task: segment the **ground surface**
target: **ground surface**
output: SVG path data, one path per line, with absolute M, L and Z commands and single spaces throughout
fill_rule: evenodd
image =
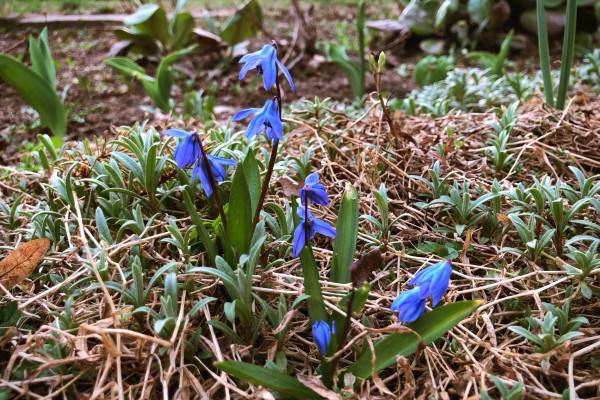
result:
M 183 200 L 187 178 L 171 161 L 174 144 L 156 133 L 173 126 L 202 132 L 208 148 L 239 159 L 251 147 L 264 162 L 270 146 L 261 138 L 246 142 L 242 124 L 230 124 L 229 117 L 239 108 L 258 105 L 265 99 L 256 80 L 237 85 L 237 64 L 225 69 L 214 55 L 196 55 L 176 66 L 200 90 L 216 82 L 217 119 L 208 122 L 143 111 L 151 103 L 139 86 L 122 80 L 102 63 L 114 40 L 109 30 L 84 29 L 51 31 L 50 40 L 72 116 L 65 148 L 45 169 L 24 144 L 40 132 L 16 95 L 2 83 L 0 105 L 0 233 L 1 255 L 33 237 L 52 238 L 48 254 L 24 281 L 2 295 L 1 306 L 15 301 L 19 323 L 0 334 L 0 398 L 113 398 L 271 398 L 265 389 L 227 377 L 211 365 L 222 358 L 272 365 L 300 378 L 318 375 L 319 355 L 312 341 L 306 306 L 291 311 L 291 305 L 303 292 L 301 262 L 290 255 L 290 235 L 273 228 L 274 212 L 266 230 L 267 243 L 252 281 L 252 290 L 273 307 L 289 307 L 278 321 L 265 320 L 251 330 L 229 322 L 222 306 L 229 296 L 218 278 L 191 268 L 206 264 L 206 256 Z M 362 104 L 350 106 L 348 83 L 335 67 L 308 57 L 291 69 L 299 91 L 283 101 L 329 97 L 338 100 L 321 106 L 297 102 L 284 113 L 286 132 L 267 200 L 282 207 L 289 216 L 290 179 L 298 181 L 305 170 L 318 171 L 331 196 L 331 207 L 319 209 L 317 215 L 335 225 L 345 186 L 351 183 L 359 193 L 361 218 L 356 257 L 376 247 L 383 249 L 383 262 L 369 277 L 371 290 L 364 313 L 354 320 L 349 336 L 377 338 L 396 321 L 388 306 L 419 269 L 438 259 L 453 258 L 453 273 L 444 303 L 475 299 L 485 301 L 479 310 L 435 343 L 381 371 L 378 376 L 341 389 L 344 398 L 405 398 L 476 399 L 483 390 L 493 398 L 502 398 L 490 379 L 493 375 L 510 386 L 523 382 L 522 399 L 560 399 L 570 389 L 585 399 L 599 398 L 600 332 L 600 269 L 583 279 L 568 268 L 576 263 L 565 253 L 588 249 L 588 238 L 569 247 L 551 243 L 534 259 L 501 250 L 509 246 L 525 251 L 533 241 L 524 244 L 509 218 L 511 214 L 536 221 L 535 235 L 553 227 L 551 206 L 517 194 L 521 187 L 528 193 L 545 177 L 549 190 L 561 192 L 561 204 L 570 211 L 575 202 L 565 196 L 565 186 L 579 187 L 570 167 L 578 167 L 588 178 L 600 172 L 600 97 L 597 89 L 575 81 L 565 111 L 545 107 L 539 89 L 521 102 L 506 150 L 516 162 L 512 168 L 496 170 L 487 150 L 497 112 L 457 112 L 440 117 L 393 112 L 394 130 L 387 125 L 374 92 Z M 545 301 L 559 307 L 570 303 L 570 318 L 586 317 L 579 336 L 545 353 L 509 329 L 548 315 Z M 126 145 L 129 137 L 158 142 L 158 156 L 165 161 L 157 171 L 159 204 L 148 204 L 149 192 L 117 152 L 135 155 Z M 503 191 L 497 202 L 486 202 L 472 214 L 483 212 L 483 221 L 470 225 L 461 221 L 455 207 L 423 205 L 442 196 L 430 184 L 436 161 L 444 184 L 458 187 L 470 202 L 495 190 Z M 314 246 L 328 311 L 333 313 L 349 286 L 326 282 L 332 259 L 331 240 L 318 238 Z M 167 291 L 165 265 L 176 278 L 178 297 L 174 318 L 177 328 L 171 337 L 156 333 L 156 314 L 166 312 L 161 300 Z M 589 204 L 572 217 L 580 222 L 568 224 L 563 242 L 581 236 L 600 238 L 600 207 Z M 122 288 L 133 288 L 133 263 L 140 262 L 147 291 L 143 304 L 149 311 L 142 317 L 131 315 L 135 306 Z M 413 82 L 388 69 L 383 78 L 385 94 L 401 97 L 415 86 Z M 0 52 L 24 55 L 26 31 L 11 31 L 0 34 Z M 382 218 L 373 192 L 383 184 L 388 192 L 391 227 L 384 235 L 373 222 Z M 336 36 L 327 20 L 349 18 L 345 8 L 316 13 L 322 38 Z M 205 197 L 196 190 L 193 204 L 211 230 L 217 214 Z M 133 197 L 104 189 L 119 185 L 107 166 L 122 172 L 123 188 L 134 192 Z M 389 51 L 390 64 L 412 63 L 421 56 Z M 190 246 L 174 245 L 174 232 L 189 233 Z M 514 60 L 521 70 L 529 70 L 535 61 L 517 55 Z M 277 24 L 272 30 L 286 44 L 292 33 Z M 343 352 L 340 367 L 347 367 L 355 358 L 352 348 Z M 192 313 L 195 304 L 211 297 L 218 299 Z M 328 399 L 340 399 L 339 394 L 320 387 Z M 253 315 L 258 315 L 263 306 L 253 301 Z M 226 196 L 231 186 L 229 178 L 221 187 Z M 99 222 L 98 209 L 107 215 L 104 225 Z M 583 282 L 594 294 L 583 297 Z M 257 48 L 263 37 L 251 41 L 250 48 Z M 591 197 L 600 204 L 600 187 Z M 286 18 L 274 13 L 269 21 Z M 126 128 L 147 121 L 142 128 Z M 359 340 L 353 347 L 367 346 Z

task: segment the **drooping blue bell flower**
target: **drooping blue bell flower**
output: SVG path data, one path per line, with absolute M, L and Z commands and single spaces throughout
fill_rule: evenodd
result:
M 272 140 L 281 140 L 283 137 L 283 128 L 279 113 L 277 102 L 271 99 L 272 100 L 267 100 L 262 108 L 250 108 L 242 110 L 236 113 L 232 119 L 235 122 L 239 121 L 246 118 L 251 115 L 254 115 L 248 126 L 245 136 L 249 139 L 258 134 L 265 132 L 266 137 Z
M 217 184 L 225 180 L 226 171 L 224 167 L 236 165 L 236 161 L 229 159 L 219 157 L 208 154 L 207 157 L 211 172 L 214 179 Z M 192 180 L 198 178 L 207 197 L 211 197 L 213 192 L 209 177 L 206 170 L 204 160 L 198 160 L 195 165 L 192 171 Z
M 392 303 L 390 307 L 391 310 L 398 313 L 398 320 L 405 323 L 415 322 L 425 311 L 426 298 L 421 297 L 420 288 L 415 286 L 415 288 L 401 292 Z
M 318 348 L 319 351 L 322 355 L 326 353 L 331 339 L 331 335 L 336 333 L 335 328 L 335 321 L 332 321 L 331 327 L 327 322 L 323 320 L 313 321 L 312 329 L 313 339 Z
M 240 60 L 239 63 L 243 65 L 238 78 L 239 80 L 243 79 L 248 72 L 253 69 L 257 69 L 259 73 L 263 76 L 263 87 L 268 91 L 275 83 L 278 69 L 283 73 L 292 91 L 295 92 L 295 86 L 291 76 L 287 68 L 278 60 L 276 47 L 272 44 L 266 44 L 258 51 L 244 55 Z
M 445 260 L 420 270 L 413 278 L 408 281 L 408 284 L 418 287 L 423 298 L 431 297 L 433 308 L 437 305 L 448 289 L 450 277 L 452 272 L 451 260 Z
M 328 195 L 325 188 L 323 184 L 319 182 L 319 177 L 318 173 L 310 173 L 306 178 L 304 182 L 304 186 L 299 190 L 299 195 L 301 199 L 301 202 L 304 206 L 306 203 L 306 195 L 308 198 L 312 203 L 320 205 L 329 205 L 329 200 Z
M 305 207 L 299 206 L 297 210 L 297 214 L 301 219 L 298 225 L 294 231 L 293 237 L 292 256 L 295 257 L 300 253 L 305 244 L 306 238 L 306 230 L 308 226 L 308 240 L 313 240 L 316 234 L 317 233 L 331 238 L 335 238 L 336 232 L 334 228 L 326 222 L 315 217 L 310 211 L 306 212 Z
M 199 136 L 194 132 L 189 132 L 179 129 L 172 128 L 165 131 L 164 134 L 168 136 L 175 137 L 181 139 L 174 152 L 174 159 L 178 167 L 183 169 L 184 168 L 192 165 L 201 158 L 201 145 Z
M 192 180 L 198 178 L 201 184 L 201 186 L 207 197 L 211 196 L 213 192 L 209 177 L 206 170 L 202 154 L 202 148 L 199 136 L 194 132 L 189 132 L 179 129 L 169 129 L 163 134 L 181 139 L 174 152 L 174 159 L 178 167 L 182 169 L 193 165 L 192 176 Z M 214 179 L 217 184 L 224 180 L 226 174 L 225 167 L 235 165 L 237 161 L 207 154 L 210 171 Z

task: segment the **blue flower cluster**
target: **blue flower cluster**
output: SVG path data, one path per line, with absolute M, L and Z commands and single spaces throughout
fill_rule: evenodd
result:
M 451 261 L 446 260 L 420 270 L 413 278 L 408 281 L 409 285 L 414 286 L 412 289 L 402 292 L 395 299 L 390 307 L 392 311 L 397 312 L 399 321 L 407 323 L 417 320 L 425 311 L 426 300 L 431 297 L 431 303 L 432 307 L 436 306 L 447 291 L 452 270 Z
M 255 69 L 262 75 L 264 88 L 268 91 L 276 84 L 278 92 L 276 98 L 267 100 L 262 108 L 252 108 L 244 109 L 236 113 L 232 118 L 233 122 L 242 120 L 253 115 L 246 132 L 246 137 L 249 139 L 258 134 L 264 132 L 266 137 L 274 142 L 280 141 L 283 137 L 283 128 L 281 120 L 280 99 L 279 88 L 277 78 L 278 73 L 282 71 L 293 93 L 295 90 L 295 85 L 289 72 L 285 66 L 279 60 L 277 56 L 277 49 L 275 44 L 266 44 L 259 51 L 245 55 L 240 59 L 240 63 L 244 65 L 240 71 L 238 79 L 243 79 L 250 70 Z
M 307 242 L 313 240 L 317 233 L 327 237 L 334 238 L 336 235 L 335 229 L 325 221 L 318 219 L 309 211 L 308 206 L 311 201 L 316 204 L 321 205 L 329 205 L 328 195 L 323 184 L 319 183 L 319 175 L 316 173 L 311 173 L 306 178 L 303 187 L 301 187 L 298 193 L 303 205 L 298 207 L 297 214 L 300 218 L 300 222 L 294 231 L 292 251 L 292 256 L 297 257 L 300 253 Z
M 207 170 L 204 158 L 204 151 L 200 137 L 196 132 L 189 132 L 179 129 L 169 129 L 164 132 L 165 135 L 181 139 L 174 152 L 174 160 L 179 168 L 193 167 L 192 172 L 192 180 L 198 178 L 207 197 L 211 197 L 213 190 L 209 175 L 210 173 L 214 179 L 215 183 L 221 183 L 225 178 L 225 167 L 235 165 L 237 161 L 206 154 L 210 171 Z

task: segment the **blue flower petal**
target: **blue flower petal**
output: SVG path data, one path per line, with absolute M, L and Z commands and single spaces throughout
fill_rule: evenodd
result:
M 315 172 L 314 172 L 310 174 L 305 178 L 305 185 L 307 185 L 311 186 L 319 183 L 319 174 Z
M 313 323 L 312 328 L 312 332 L 314 341 L 319 351 L 322 355 L 326 354 L 331 338 L 332 330 L 330 326 L 326 321 L 322 320 L 318 320 Z
M 171 128 L 163 132 L 163 134 L 169 136 L 179 138 L 184 138 L 190 136 L 192 133 L 186 131 L 181 129 Z
M 287 80 L 289 85 L 292 92 L 295 92 L 295 86 L 290 73 L 289 74 L 289 70 L 278 60 L 277 59 L 277 64 Z
M 327 237 L 334 238 L 336 237 L 336 232 L 334 228 L 326 222 L 322 220 L 316 218 L 312 221 L 311 226 L 311 230 L 314 230 L 315 232 Z
M 201 186 L 205 193 L 207 197 L 211 197 L 213 191 L 211 186 L 210 181 L 202 162 L 198 161 L 195 166 L 192 172 L 192 180 L 196 178 L 196 177 L 200 180 Z
M 239 62 L 243 65 L 240 71 L 238 79 L 242 79 L 246 76 L 247 72 L 253 69 L 259 69 L 259 73 L 261 73 L 263 77 L 263 86 L 268 92 L 275 83 L 277 75 L 277 69 L 281 70 L 289 84 L 292 91 L 295 91 L 295 86 L 288 70 L 278 59 L 276 48 L 271 44 L 266 44 L 258 51 L 247 54 L 241 58 Z
M 436 306 L 443 297 L 448 288 L 452 269 L 450 260 L 446 260 L 432 265 L 421 270 L 411 279 L 407 283 L 418 287 L 423 298 L 431 297 L 432 301 L 432 306 Z
M 414 288 L 400 293 L 395 299 L 390 307 L 391 310 L 398 313 L 398 320 L 405 323 L 415 322 L 425 311 L 425 307 L 426 299 L 421 297 L 419 287 Z
M 297 257 L 302 250 L 305 244 L 305 226 L 304 222 L 300 222 L 294 231 L 293 237 L 292 256 Z
M 233 116 L 232 121 L 235 122 L 239 121 L 246 118 L 250 115 L 254 114 L 260 111 L 262 109 L 258 108 L 250 108 L 239 111 Z

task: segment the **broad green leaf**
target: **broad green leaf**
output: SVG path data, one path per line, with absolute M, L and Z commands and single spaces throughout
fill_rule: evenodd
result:
M 124 74 L 135 78 L 141 80 L 148 80 L 150 81 L 154 79 L 147 75 L 142 67 L 137 64 L 130 59 L 126 57 L 115 57 L 104 60 L 104 63 Z
M 467 9 L 470 17 L 472 21 L 479 25 L 483 24 L 489 17 L 491 12 L 491 4 L 489 0 L 468 0 Z
M 420 88 L 445 79 L 449 71 L 454 67 L 452 57 L 442 56 L 437 57 L 429 55 L 423 58 L 415 65 L 414 72 L 414 77 Z
M 311 321 L 322 320 L 327 320 L 327 312 L 326 312 L 319 279 L 319 275 L 318 266 L 314 258 L 310 245 L 306 245 L 300 253 L 300 259 L 303 270 L 304 284 L 304 290 L 306 295 L 310 296 L 307 300 L 308 313 Z
M 156 4 L 146 4 L 139 7 L 134 14 L 130 15 L 123 20 L 124 24 L 129 25 L 137 25 L 145 22 L 152 17 L 152 16 L 160 7 Z
M 257 0 L 250 0 L 229 19 L 226 24 L 220 35 L 223 40 L 232 46 L 256 35 L 262 28 L 262 10 Z
M 51 85 L 47 81 L 34 71 L 11 56 L 0 54 L 0 79 L 4 81 L 10 86 L 20 95 L 27 104 L 37 111 L 40 117 L 42 124 L 48 126 L 56 137 L 62 138 L 66 132 L 67 122 L 66 113 L 62 102 Z
M 194 24 L 194 20 L 192 15 L 188 12 L 182 12 L 175 15 L 172 24 L 172 36 L 170 42 L 170 50 L 176 50 L 185 47 L 190 41 L 193 32 Z
M 350 281 L 350 273 L 349 268 L 353 261 L 356 248 L 358 229 L 359 214 L 358 205 L 358 194 L 355 188 L 351 185 L 347 184 L 341 203 L 340 210 L 336 225 L 336 236 L 333 248 L 333 258 L 331 272 L 331 280 L 340 283 L 346 283 Z
M 461 301 L 441 306 L 425 314 L 415 322 L 407 326 L 418 334 L 408 333 L 394 333 L 387 336 L 375 343 L 375 370 L 379 371 L 391 365 L 395 362 L 398 355 L 406 357 L 414 353 L 421 341 L 427 346 L 442 336 L 462 320 L 471 314 L 481 305 L 482 301 L 477 300 L 473 301 Z M 372 375 L 371 352 L 368 348 L 347 370 L 360 378 L 367 379 Z
M 169 107 L 168 103 L 173 82 L 173 78 L 171 68 L 171 64 L 172 64 L 181 58 L 191 53 L 197 46 L 193 45 L 166 55 L 168 56 L 163 57 L 157 69 L 156 76 L 156 80 L 158 95 L 160 98 L 161 104 L 166 105 L 166 109 L 160 106 L 163 111 L 168 111 Z
M 252 220 L 253 212 L 251 208 L 251 200 L 246 177 L 243 168 L 237 168 L 233 178 L 229 200 L 227 216 L 227 228 L 226 232 L 227 238 L 226 250 L 227 258 L 230 264 L 234 264 L 234 257 L 248 253 L 249 247 L 253 233 L 252 224 Z
M 248 184 L 248 188 L 251 202 L 251 207 L 253 217 L 254 216 L 260 195 L 261 189 L 261 185 L 260 174 L 257 161 L 254 155 L 254 151 L 250 149 L 247 154 L 243 162 L 242 166 Z
M 298 381 L 298 380 L 276 370 L 269 369 L 248 363 L 235 361 L 222 361 L 213 364 L 218 368 L 224 371 L 235 378 L 257 385 L 263 386 L 282 394 L 285 398 L 298 399 L 320 399 L 321 397 Z
M 322 49 L 328 61 L 333 63 L 340 67 L 348 79 L 350 83 L 352 91 L 354 97 L 362 97 L 364 89 L 361 82 L 362 82 L 361 74 L 358 65 L 352 62 L 347 55 L 345 47 L 334 43 L 324 43 Z
M 410 29 L 415 34 L 421 36 L 427 36 L 432 34 L 435 30 L 434 23 L 438 7 L 426 7 L 427 2 L 419 0 L 411 0 L 409 4 L 405 7 L 400 16 L 399 19 L 400 24 L 405 27 Z M 431 2 L 428 4 L 435 4 L 438 2 Z
M 119 39 L 124 41 L 128 41 L 132 44 L 132 49 L 134 52 L 136 51 L 142 54 L 155 54 L 159 53 L 160 49 L 158 42 L 150 35 L 146 33 L 139 32 L 134 29 L 122 27 L 115 30 L 115 36 Z
M 155 4 L 145 4 L 140 6 L 136 12 L 125 19 L 124 22 L 127 25 L 133 25 L 138 32 L 147 34 L 159 41 L 164 45 L 166 45 L 169 37 L 167 16 L 163 8 Z
M 56 72 L 49 46 L 47 32 L 47 28 L 44 28 L 36 40 L 31 34 L 29 37 L 29 53 L 32 65 L 31 68 L 49 83 L 49 84 L 54 90 L 56 87 Z

